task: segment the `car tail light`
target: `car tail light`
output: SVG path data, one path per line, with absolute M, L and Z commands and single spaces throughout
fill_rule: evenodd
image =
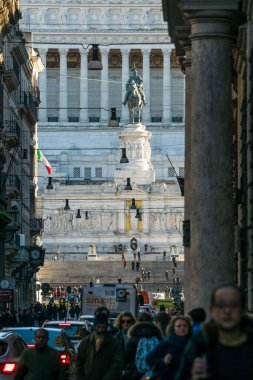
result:
M 71 326 L 71 324 L 69 323 L 60 323 L 57 325 L 62 326 Z
M 70 356 L 66 354 L 62 354 L 60 357 L 61 363 L 65 365 L 71 364 L 70 363 Z
M 27 348 L 34 348 L 35 346 L 35 344 L 27 344 Z
M 16 363 L 0 363 L 0 372 L 4 374 L 10 374 L 16 371 L 17 365 Z

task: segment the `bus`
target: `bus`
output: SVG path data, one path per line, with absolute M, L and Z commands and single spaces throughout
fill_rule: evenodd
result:
M 98 283 L 94 284 L 87 285 L 83 288 L 82 301 L 82 315 L 94 315 L 95 310 L 100 306 L 104 306 L 109 309 L 111 317 L 116 317 L 119 313 L 124 312 L 131 312 L 136 318 L 138 315 L 138 300 L 137 291 L 134 285 L 128 284 L 104 284 Z

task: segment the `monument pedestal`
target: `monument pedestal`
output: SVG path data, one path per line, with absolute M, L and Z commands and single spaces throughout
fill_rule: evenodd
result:
M 146 130 L 146 126 L 141 123 L 131 123 L 125 125 L 123 130 L 119 133 L 120 145 L 120 149 L 126 148 L 126 156 L 129 162 L 127 163 L 121 163 L 119 170 L 115 171 L 115 177 L 114 175 L 115 182 L 119 185 L 126 185 L 126 178 L 130 178 L 136 185 L 148 185 L 155 181 L 155 175 L 153 167 L 151 163 L 151 152 L 150 145 L 149 141 L 151 137 L 151 133 Z

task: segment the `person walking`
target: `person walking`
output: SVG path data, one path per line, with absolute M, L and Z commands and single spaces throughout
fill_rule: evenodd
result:
M 25 350 L 21 356 L 14 379 L 15 380 L 65 380 L 65 374 L 64 369 L 60 361 L 59 352 L 47 345 L 49 337 L 48 331 L 40 327 L 35 333 L 35 347 L 30 349 Z
M 174 380 L 184 380 L 190 378 L 193 380 L 207 379 L 212 380 L 253 380 L 253 322 L 246 315 L 246 296 L 242 289 L 234 284 L 226 284 L 216 287 L 213 291 L 211 295 L 210 309 L 211 321 L 203 325 L 201 331 L 193 336 L 186 348 L 182 356 L 181 363 Z
M 128 336 L 127 334 L 130 327 L 135 323 L 135 319 L 131 313 L 129 312 L 121 312 L 123 313 L 119 314 L 115 322 L 115 327 L 119 329 L 115 336 L 120 342 L 124 353 L 125 353 L 126 346 L 128 341 Z
M 182 316 L 172 319 L 166 331 L 168 338 L 161 342 L 147 357 L 147 363 L 153 370 L 154 374 L 159 375 L 159 380 L 173 380 L 179 365 L 181 355 L 190 337 L 191 333 L 191 326 L 190 319 Z
M 120 380 L 124 362 L 124 358 L 122 349 L 119 340 L 107 332 L 108 320 L 107 316 L 101 312 L 95 317 L 93 326 L 94 332 L 90 335 L 84 338 L 79 344 L 76 359 L 74 372 L 75 380 Z

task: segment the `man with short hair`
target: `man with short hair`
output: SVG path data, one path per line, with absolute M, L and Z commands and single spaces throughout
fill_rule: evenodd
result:
M 35 347 L 24 351 L 20 359 L 17 371 L 14 377 L 14 380 L 65 380 L 65 373 L 62 365 L 60 362 L 59 353 L 54 349 L 48 346 L 49 335 L 47 330 L 41 328 L 35 331 Z
M 104 313 L 100 313 L 95 316 L 93 326 L 94 332 L 89 336 L 84 338 L 79 345 L 75 365 L 75 380 L 120 380 L 124 362 L 123 352 L 119 340 L 111 335 L 107 330 L 108 324 L 108 316 Z
M 253 380 L 253 333 L 252 322 L 246 315 L 246 298 L 242 289 L 233 284 L 227 284 L 216 287 L 211 294 L 210 313 L 212 318 L 211 322 L 205 324 L 200 332 L 194 335 L 188 344 L 182 356 L 181 364 L 174 380 L 186 380 L 191 378 L 193 380 L 207 379 L 218 380 Z

